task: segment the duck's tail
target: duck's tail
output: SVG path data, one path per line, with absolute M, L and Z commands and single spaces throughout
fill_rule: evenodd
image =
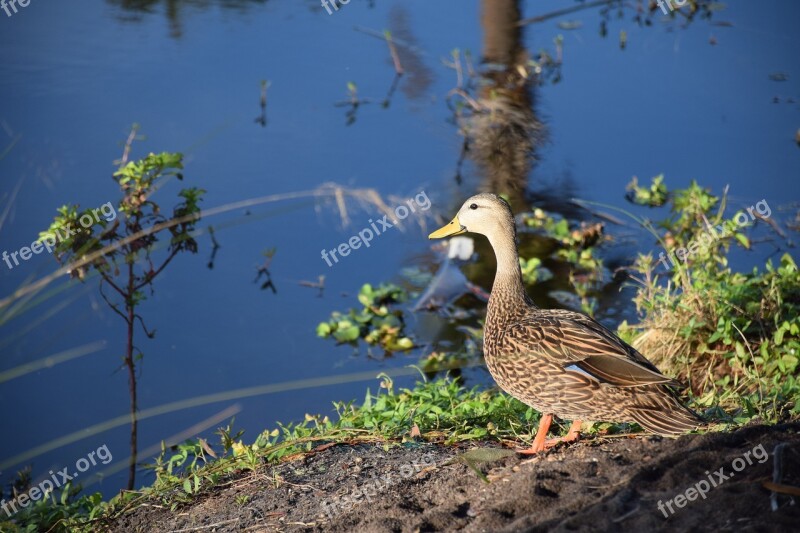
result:
M 645 396 L 642 402 L 629 409 L 630 416 L 645 429 L 656 434 L 672 436 L 682 434 L 697 428 L 705 423 L 703 419 L 691 410 L 683 405 L 667 387 L 659 386 L 659 390 Z

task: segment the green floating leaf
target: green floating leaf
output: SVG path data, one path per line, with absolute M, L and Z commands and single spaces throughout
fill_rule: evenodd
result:
M 404 337 L 397 340 L 396 347 L 402 350 L 408 350 L 412 348 L 413 348 L 414 344 L 412 340 L 406 337 Z
M 358 339 L 360 335 L 360 328 L 356 326 L 350 326 L 343 329 L 337 329 L 333 335 L 335 339 L 341 342 L 350 342 L 354 341 Z
M 325 322 L 321 322 L 317 327 L 316 332 L 317 336 L 321 337 L 325 337 L 331 334 L 331 328 L 329 324 Z

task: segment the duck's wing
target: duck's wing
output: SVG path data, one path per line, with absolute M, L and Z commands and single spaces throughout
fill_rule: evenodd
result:
M 543 313 L 537 310 L 506 328 L 503 336 L 523 353 L 533 353 L 563 366 L 566 371 L 581 373 L 599 382 L 621 387 L 632 387 L 659 383 L 680 388 L 681 384 L 662 374 L 655 365 L 609 330 L 588 316 L 575 312 L 563 310 L 549 310 Z

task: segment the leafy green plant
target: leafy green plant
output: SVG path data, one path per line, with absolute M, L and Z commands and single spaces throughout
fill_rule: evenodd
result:
M 626 188 L 626 198 L 631 202 L 635 204 L 656 207 L 664 205 L 668 201 L 669 193 L 666 184 L 663 183 L 664 175 L 660 174 L 652 179 L 649 187 L 642 187 L 638 185 L 638 179 L 635 175 Z
M 107 503 L 103 501 L 102 494 L 98 492 L 78 497 L 80 486 L 73 486 L 70 481 L 64 486 L 59 494 L 49 493 L 41 499 L 20 510 L 13 518 L 14 522 L 0 520 L 0 531 L 7 532 L 13 531 L 31 533 L 36 533 L 40 531 L 87 532 L 93 531 L 86 522 L 95 520 L 107 511 Z
M 99 217 L 97 209 L 80 211 L 77 205 L 62 206 L 47 230 L 40 233 L 39 243 L 56 243 L 54 253 L 59 263 L 71 265 L 71 276 L 84 280 L 91 271 L 100 277 L 100 294 L 111 309 L 125 321 L 127 332 L 123 362 L 128 371 L 131 421 L 131 456 L 129 470 L 128 489 L 134 487 L 137 450 L 137 405 L 136 364 L 143 356 L 134 343 L 137 320 L 147 336 L 152 338 L 156 332 L 148 330 L 137 309 L 146 298 L 147 288 L 152 293 L 154 280 L 180 252 L 196 253 L 198 246 L 192 234 L 200 217 L 200 202 L 205 191 L 194 187 L 182 189 L 177 195 L 182 199 L 173 209 L 171 216 L 163 215 L 160 206 L 150 199 L 152 194 L 172 176 L 182 181 L 183 157 L 178 153 L 149 154 L 140 160 L 126 161 L 137 130 L 134 126 L 118 169 L 113 175 L 123 195 L 113 212 L 113 224 L 107 207 L 114 209 L 111 202 L 104 205 L 101 213 L 108 217 Z M 164 254 L 157 254 L 160 241 L 165 233 L 170 237 Z M 109 288 L 113 295 L 106 294 Z
M 724 219 L 725 197 L 716 197 L 693 181 L 686 189 L 674 191 L 669 216 L 655 226 L 647 226 L 668 250 L 680 247 L 694 249 L 684 262 L 677 261 L 667 280 L 655 273 L 658 264 L 650 254 L 640 255 L 632 269 L 637 285 L 635 303 L 644 316 L 637 326 L 622 325 L 619 332 L 665 371 L 689 383 L 700 404 L 710 407 L 717 405 L 734 411 L 733 418 L 740 420 L 757 415 L 776 421 L 785 410 L 794 414 L 800 413 L 800 388 L 796 379 L 800 347 L 800 273 L 791 255 L 784 254 L 776 266 L 769 259 L 763 268 L 755 268 L 749 272 L 736 272 L 729 266 L 728 253 L 733 244 L 750 249 L 750 240 L 741 228 Z M 712 240 L 706 235 L 711 225 L 721 229 Z M 702 240 L 705 246 L 691 246 Z
M 414 347 L 413 341 L 404 334 L 404 324 L 402 312 L 398 310 L 390 310 L 391 305 L 406 301 L 408 296 L 405 290 L 393 284 L 382 284 L 376 288 L 369 284 L 364 284 L 359 292 L 358 299 L 363 306 L 360 310 L 350 309 L 347 314 L 334 311 L 328 321 L 318 324 L 316 332 L 319 337 L 331 337 L 341 343 L 357 344 L 358 339 L 362 339 L 369 344 L 381 346 L 388 352 L 407 351 Z

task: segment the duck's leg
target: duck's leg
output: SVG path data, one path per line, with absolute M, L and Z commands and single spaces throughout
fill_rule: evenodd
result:
M 574 442 L 579 440 L 582 421 L 578 420 L 574 420 L 566 436 L 552 439 L 546 439 L 547 433 L 552 422 L 553 414 L 547 414 L 542 416 L 539 427 L 531 448 L 523 450 L 517 450 L 517 453 L 528 455 L 532 455 L 538 453 L 554 446 L 562 442 L 567 443 Z
M 517 450 L 518 453 L 528 455 L 532 455 L 540 452 L 546 449 L 546 436 L 552 422 L 553 414 L 543 414 L 535 437 L 531 448 L 523 450 Z
M 580 434 L 580 429 L 582 424 L 582 420 L 574 420 L 566 436 L 552 439 L 549 439 L 544 442 L 544 449 L 549 448 L 558 444 L 562 442 L 566 443 L 575 442 L 579 440 Z

